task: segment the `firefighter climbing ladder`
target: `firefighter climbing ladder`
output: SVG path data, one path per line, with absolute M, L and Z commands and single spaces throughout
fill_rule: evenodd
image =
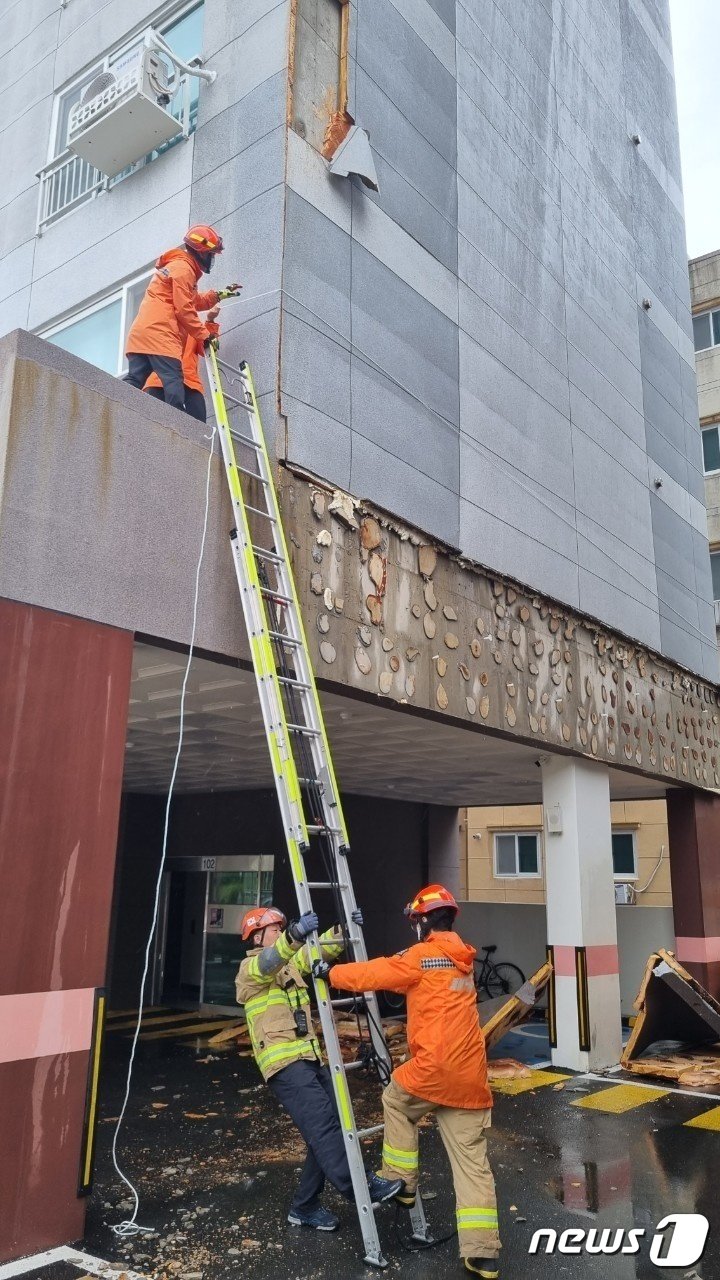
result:
M 207 371 L 236 525 L 231 534 L 233 556 L 288 852 L 300 913 L 314 910 L 311 890 L 329 890 L 334 894 L 346 938 L 356 960 L 368 959 L 361 928 L 352 920 L 356 905 L 348 863 L 348 837 L 306 638 L 251 373 L 245 362 L 237 370 L 221 361 L 212 347 L 206 355 Z M 363 1060 L 344 1064 L 332 1008 L 354 1008 L 356 997 L 332 999 L 325 979 L 314 977 L 315 991 L 365 1249 L 365 1262 L 385 1267 L 366 1181 L 361 1140 L 383 1128 L 357 1129 L 345 1072 L 365 1065 Z M 369 993 L 364 996 L 373 1052 L 380 1071 L 389 1076 L 391 1061 L 382 1031 L 376 995 Z M 410 1214 L 414 1240 L 431 1241 L 419 1193 Z M 308 943 L 313 961 L 321 957 L 317 934 Z M 321 879 L 311 879 L 305 864 L 321 864 Z M 230 422 L 229 412 L 242 411 L 242 431 Z M 223 389 L 221 374 L 240 393 L 234 396 Z M 246 500 L 246 491 L 252 491 L 253 506 Z

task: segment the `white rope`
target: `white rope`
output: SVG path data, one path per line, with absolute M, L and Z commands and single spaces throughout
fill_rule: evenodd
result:
M 139 1193 L 128 1177 L 122 1171 L 117 1162 L 117 1142 L 129 1099 L 134 1060 L 141 1024 L 151 948 L 156 929 L 162 880 L 166 859 L 170 809 L 182 750 L 184 731 L 185 700 L 196 635 L 200 577 L 204 554 L 209 518 L 210 481 L 214 442 L 218 427 L 214 423 L 211 436 L 204 436 L 210 440 L 206 481 L 204 521 L 199 556 L 196 569 L 191 637 L 186 666 L 180 696 L 180 719 L 178 741 L 166 804 L 161 859 L 157 877 L 152 924 L 146 947 L 137 1018 L 128 1067 L 125 1095 L 114 1133 L 112 1147 L 112 1160 L 116 1172 L 132 1193 L 135 1203 L 131 1217 L 111 1226 L 114 1234 L 120 1237 L 130 1237 L 143 1232 L 154 1232 L 155 1228 L 141 1226 L 136 1220 L 139 1209 Z

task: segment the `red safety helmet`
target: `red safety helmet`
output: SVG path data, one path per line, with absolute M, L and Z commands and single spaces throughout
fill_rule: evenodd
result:
M 266 908 L 258 905 L 248 910 L 243 917 L 240 928 L 242 940 L 247 941 L 255 932 L 273 924 L 278 924 L 283 928 L 287 925 L 287 920 L 284 914 L 276 908 L 272 907 Z
M 221 236 L 212 226 L 205 224 L 198 224 L 190 227 L 184 237 L 183 242 L 187 247 L 201 254 L 217 254 L 223 252 L 223 241 Z
M 418 919 L 429 914 L 434 911 L 443 908 L 448 908 L 457 913 L 459 909 L 456 901 L 451 893 L 443 886 L 439 884 L 432 884 L 419 892 L 411 902 L 407 904 L 404 910 L 406 915 L 413 919 Z

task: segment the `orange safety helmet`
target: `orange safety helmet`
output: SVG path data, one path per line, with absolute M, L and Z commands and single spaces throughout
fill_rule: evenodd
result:
M 441 908 L 448 908 L 458 912 L 458 905 L 452 894 L 443 886 L 439 884 L 432 884 L 419 892 L 411 902 L 407 904 L 404 910 L 405 914 L 412 919 L 417 919 Z
M 273 924 L 278 924 L 283 928 L 287 925 L 287 920 L 284 914 L 276 908 L 272 907 L 266 908 L 259 905 L 248 910 L 243 917 L 240 928 L 242 940 L 247 941 L 255 932 Z
M 190 227 L 184 237 L 183 242 L 187 247 L 201 254 L 217 254 L 223 252 L 223 241 L 221 236 L 212 226 L 205 224 L 198 224 Z

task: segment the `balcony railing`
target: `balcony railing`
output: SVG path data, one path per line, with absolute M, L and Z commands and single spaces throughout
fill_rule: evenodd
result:
M 169 112 L 177 119 L 182 121 L 183 131 L 178 137 L 142 158 L 112 179 L 102 174 L 87 161 L 67 150 L 38 172 L 40 186 L 37 233 L 41 234 L 44 229 L 77 207 L 112 187 L 168 150 L 179 141 L 188 137 L 195 130 L 197 117 L 197 81 L 186 75 L 181 75 Z

